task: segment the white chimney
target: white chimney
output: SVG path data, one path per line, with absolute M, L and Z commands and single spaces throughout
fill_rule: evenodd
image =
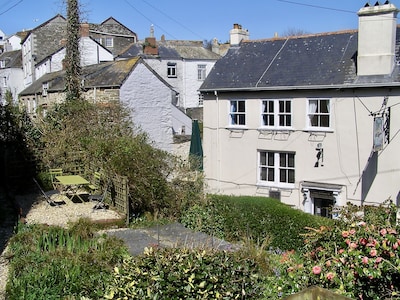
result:
M 242 26 L 238 24 L 234 24 L 233 27 L 234 28 L 230 30 L 230 44 L 233 45 L 237 45 L 243 40 L 248 40 L 249 38 L 249 34 L 248 30 L 246 30 L 242 29 Z
M 370 6 L 368 3 L 358 11 L 359 21 L 358 44 L 357 72 L 359 76 L 378 75 L 388 75 L 392 73 L 395 65 L 396 20 L 398 9 L 387 1 L 382 5 L 377 2 L 374 6 Z

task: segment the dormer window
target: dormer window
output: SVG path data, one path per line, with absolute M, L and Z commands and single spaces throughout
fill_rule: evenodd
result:
M 48 92 L 48 82 L 44 82 L 46 83 L 43 83 L 42 88 L 42 96 L 47 96 Z
M 105 47 L 113 47 L 113 38 L 109 37 L 106 37 L 105 40 Z

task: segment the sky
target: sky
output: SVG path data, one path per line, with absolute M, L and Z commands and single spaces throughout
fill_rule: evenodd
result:
M 281 36 L 290 31 L 301 31 L 307 33 L 317 33 L 337 31 L 351 29 L 357 29 L 358 23 L 357 11 L 366 4 L 368 0 L 247 0 L 203 0 L 199 1 L 189 0 L 80 0 L 81 20 L 91 23 L 100 23 L 110 17 L 114 18 L 137 34 L 140 41 L 150 35 L 150 27 L 154 26 L 154 35 L 159 40 L 163 34 L 167 40 L 205 40 L 209 41 L 215 38 L 222 43 L 229 42 L 229 32 L 235 23 L 240 24 L 243 29 L 247 29 L 250 35 L 250 39 L 263 39 L 270 38 L 277 34 Z M 19 31 L 32 29 L 47 21 L 59 13 L 66 16 L 66 9 L 65 0 L 0 0 L 0 28 L 7 36 Z M 389 1 L 400 8 L 400 0 Z M 376 4 L 375 0 L 370 2 L 371 5 Z M 380 0 L 381 4 L 386 0 Z

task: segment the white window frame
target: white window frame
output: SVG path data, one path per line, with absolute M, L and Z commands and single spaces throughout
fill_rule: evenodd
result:
M 258 150 L 258 184 L 260 185 L 287 188 L 295 188 L 295 152 L 284 152 L 265 150 Z M 282 178 L 283 174 L 285 179 Z
M 113 47 L 113 38 L 111 37 L 107 37 L 104 39 L 104 43 L 105 47 Z
M 6 64 L 5 60 L 0 60 L 0 68 L 5 68 Z
M 168 62 L 167 65 L 167 77 L 172 78 L 176 78 L 177 76 L 177 63 Z
M 331 112 L 331 99 L 327 98 L 310 98 L 307 102 L 307 125 L 309 129 L 313 130 L 322 131 L 331 129 L 331 123 L 332 119 Z M 323 105 L 321 105 L 322 101 L 327 101 L 328 103 L 325 110 Z M 326 117 L 328 118 L 328 122 L 327 126 L 320 125 L 323 123 L 326 123 Z
M 246 126 L 246 101 L 242 99 L 236 99 L 234 100 L 230 100 L 229 105 L 229 126 L 232 127 L 242 127 Z
M 206 77 L 206 66 L 207 68 L 206 64 L 199 64 L 197 65 L 198 75 L 198 80 L 200 81 L 204 81 Z
M 202 93 L 197 94 L 199 95 L 198 106 L 201 107 L 204 105 L 204 94 Z
M 46 82 L 42 84 L 42 96 L 47 96 L 48 94 L 48 82 Z
M 292 99 L 261 99 L 261 128 L 265 127 L 271 129 L 292 129 L 293 124 L 292 107 Z M 287 103 L 289 103 L 289 113 L 287 110 Z

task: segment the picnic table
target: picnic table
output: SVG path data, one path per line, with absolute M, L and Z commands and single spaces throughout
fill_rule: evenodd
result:
M 82 188 L 90 184 L 90 182 L 81 176 L 79 175 L 60 175 L 62 176 L 57 176 L 55 177 L 59 185 L 62 186 L 62 190 L 67 193 L 71 194 L 71 199 L 75 197 L 79 198 L 82 202 L 84 202 L 83 198 L 81 196 L 80 192 L 81 188 Z

